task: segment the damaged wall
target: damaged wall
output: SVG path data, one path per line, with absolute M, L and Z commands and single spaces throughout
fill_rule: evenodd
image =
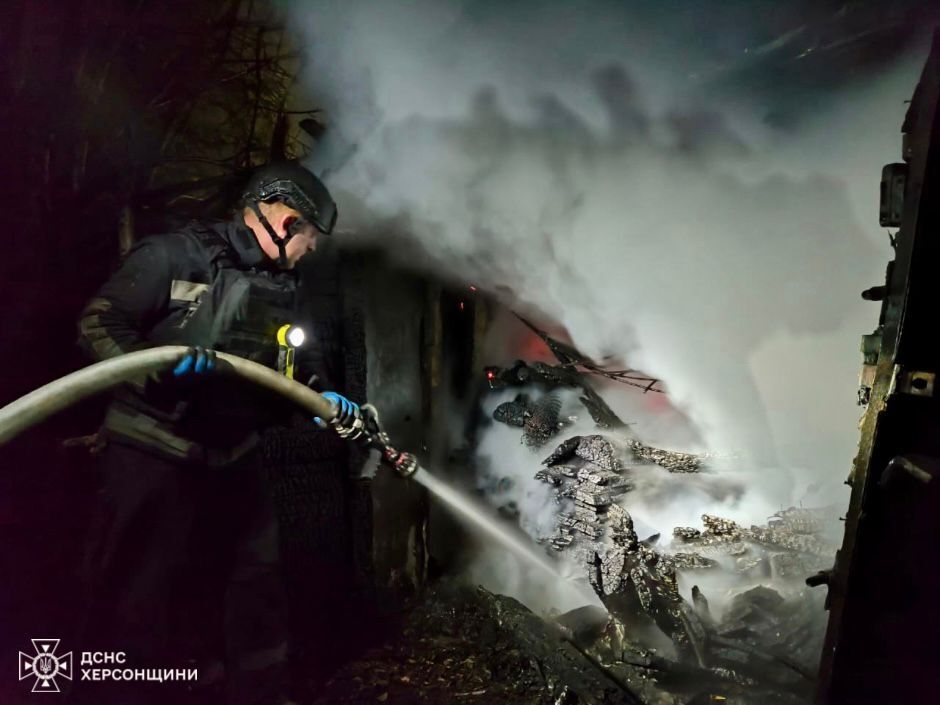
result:
M 426 284 L 415 276 L 389 267 L 381 259 L 370 257 L 363 265 L 365 316 L 365 335 L 367 354 L 367 398 L 380 412 L 382 421 L 394 443 L 403 448 L 418 451 L 426 444 L 424 344 Z M 418 588 L 427 577 L 427 512 L 425 492 L 417 483 L 403 481 L 385 468 L 380 468 L 372 483 L 373 556 L 376 585 L 408 592 Z

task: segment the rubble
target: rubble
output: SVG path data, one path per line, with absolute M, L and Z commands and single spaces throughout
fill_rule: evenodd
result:
M 559 418 L 561 403 L 559 396 L 552 394 L 545 394 L 537 402 L 533 402 L 527 394 L 518 394 L 513 400 L 501 403 L 493 412 L 494 419 L 508 425 L 523 428 L 522 441 L 528 446 L 534 448 L 540 447 L 558 433 L 563 424 Z
M 831 564 L 836 547 L 824 538 L 823 528 L 832 511 L 790 507 L 771 516 L 766 525 L 746 527 L 728 518 L 709 514 L 701 515 L 702 527 L 674 527 L 670 543 L 660 546 L 658 534 L 640 541 L 628 509 L 636 464 L 654 464 L 673 474 L 700 473 L 705 457 L 653 448 L 621 432 L 564 437 L 542 462 L 533 477 L 552 486 L 559 508 L 555 531 L 540 540 L 551 551 L 565 555 L 584 566 L 590 584 L 608 612 L 604 625 L 596 611 L 584 609 L 563 624 L 582 651 L 651 702 L 674 702 L 668 698 L 680 695 L 682 703 L 715 702 L 701 697 L 720 696 L 727 703 L 777 703 L 789 705 L 809 702 L 825 622 L 817 594 L 799 590 L 805 577 Z M 540 424 L 530 423 L 537 407 L 524 394 L 498 408 L 493 418 L 523 429 L 525 443 L 537 448 L 564 427 L 558 421 L 557 396 L 546 394 Z M 679 591 L 679 577 L 705 573 L 728 576 L 730 584 L 748 585 L 773 580 L 775 585 L 789 586 L 787 595 L 762 584 L 735 595 L 725 610 L 714 611 L 704 591 L 693 585 L 689 602 Z M 535 376 L 547 388 L 572 372 L 517 363 L 511 374 L 531 382 Z M 638 682 L 632 669 L 645 669 L 646 678 Z
M 533 406 L 530 413 L 526 416 L 523 426 L 523 440 L 526 445 L 532 448 L 540 447 L 550 440 L 560 430 L 559 416 L 561 405 L 560 398 L 554 394 L 546 394 Z
M 546 467 L 536 473 L 535 477 L 551 483 L 556 489 L 556 499 L 573 507 L 571 511 L 561 511 L 555 533 L 545 540 L 554 550 L 563 550 L 574 544 L 581 554 L 592 549 L 582 540 L 595 541 L 601 539 L 608 511 L 618 498 L 631 490 L 633 486 L 620 460 L 622 450 L 612 440 L 599 435 L 569 437 L 542 462 Z M 587 553 L 580 560 L 587 560 Z
M 505 424 L 518 427 L 523 427 L 527 416 L 531 413 L 530 406 L 531 404 L 528 395 L 523 394 L 519 394 L 511 401 L 504 402 L 497 406 L 493 413 L 493 418 L 498 421 Z
M 676 527 L 673 531 L 673 536 L 681 541 L 690 542 L 699 539 L 701 536 L 701 531 L 697 529 L 689 527 Z
M 630 515 L 617 505 L 611 507 L 609 531 L 603 542 L 598 542 L 594 548 L 589 575 L 592 587 L 612 614 L 620 616 L 641 610 L 671 639 L 679 654 L 680 659 L 704 665 L 703 653 L 705 630 L 696 614 L 679 594 L 675 565 L 670 558 L 639 542 Z
M 583 395 L 579 398 L 596 424 L 603 428 L 624 428 L 625 424 L 587 382 L 580 371 L 569 365 L 550 365 L 540 362 L 527 363 L 518 359 L 512 366 L 507 368 L 491 367 L 486 368 L 486 374 L 491 388 L 498 389 L 528 385 L 534 385 L 551 392 L 561 388 L 580 389 Z
M 745 643 L 726 639 L 722 658 L 713 666 L 682 663 L 633 642 L 633 629 L 595 605 L 582 607 L 548 620 L 535 614 L 514 599 L 489 592 L 483 588 L 441 583 L 407 609 L 383 641 L 347 664 L 317 690 L 315 705 L 375 703 L 403 704 L 470 703 L 481 705 L 678 705 L 721 702 L 727 705 L 806 705 L 809 688 L 792 685 L 802 680 L 799 663 L 784 664 Z M 745 594 L 739 602 L 744 613 L 748 604 L 764 604 L 769 608 L 750 624 L 753 630 L 765 624 L 786 625 L 768 601 Z M 771 686 L 762 681 L 762 673 L 769 668 L 778 677 Z
M 633 690 L 646 691 L 647 672 L 637 667 L 614 678 L 566 637 L 565 629 L 540 618 L 514 599 L 482 589 L 443 583 L 403 616 L 403 628 L 384 643 L 341 669 L 320 691 L 316 704 L 388 702 L 393 703 L 472 703 L 476 705 L 640 705 L 653 702 L 680 705 L 677 699 L 641 700 Z
M 696 570 L 717 568 L 720 564 L 716 560 L 702 556 L 696 553 L 677 552 L 672 554 L 671 558 L 678 570 Z
M 700 471 L 702 466 L 702 458 L 698 455 L 656 448 L 647 445 L 637 440 L 630 440 L 629 445 L 635 458 L 639 460 L 654 463 L 673 473 L 695 473 Z
M 676 527 L 673 532 L 674 543 L 679 545 L 683 554 L 693 553 L 701 556 L 720 557 L 724 556 L 733 559 L 731 563 L 739 573 L 761 572 L 783 580 L 802 581 L 806 576 L 830 566 L 837 547 L 822 536 L 827 510 L 808 510 L 800 508 L 790 508 L 773 515 L 766 526 L 752 526 L 747 529 L 730 520 L 706 514 L 702 516 L 704 530 L 687 527 Z M 700 567 L 693 562 L 685 561 L 688 568 Z

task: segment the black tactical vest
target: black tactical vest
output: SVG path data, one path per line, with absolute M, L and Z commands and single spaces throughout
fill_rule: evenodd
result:
M 236 254 L 223 237 L 209 227 L 193 224 L 186 229 L 191 236 L 196 237 L 206 257 L 203 268 L 187 279 L 172 281 L 167 315 L 152 326 L 147 337 L 155 345 L 197 345 L 249 359 L 271 368 L 276 368 L 278 350 L 275 332 L 284 324 L 293 322 L 297 282 L 293 272 L 258 268 L 239 268 Z M 243 452 L 255 444 L 258 430 L 285 417 L 290 410 L 271 394 L 229 375 L 185 376 L 174 384 L 162 385 L 134 398 L 123 396 L 105 422 L 112 431 L 148 445 L 155 445 L 171 454 L 197 458 L 208 451 L 224 458 L 233 449 Z

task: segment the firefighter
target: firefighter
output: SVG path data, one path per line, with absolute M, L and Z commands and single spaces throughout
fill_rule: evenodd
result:
M 226 577 L 220 586 L 225 647 L 225 684 L 229 702 L 279 705 L 287 701 L 285 596 L 279 573 L 278 530 L 271 495 L 259 469 L 259 431 L 283 417 L 282 405 L 228 376 L 215 375 L 215 349 L 277 367 L 277 332 L 293 321 L 296 287 L 295 265 L 332 231 L 338 211 L 326 187 L 309 171 L 293 161 L 262 166 L 250 176 L 237 214 L 227 222 L 193 222 L 178 230 L 141 240 L 81 313 L 79 345 L 96 361 L 152 346 L 187 345 L 192 350 L 173 370 L 137 381 L 116 393 L 101 429 L 106 445 L 101 456 L 102 488 L 83 567 L 91 588 L 84 636 L 102 647 L 125 651 L 140 666 L 167 666 L 170 625 L 173 613 L 170 597 L 199 526 L 211 525 L 210 541 L 201 543 L 207 564 L 217 565 Z M 351 427 L 360 416 L 359 406 L 333 391 L 324 394 L 337 407 L 339 427 Z M 122 692 L 121 702 L 133 702 L 134 694 L 156 692 L 150 683 Z M 100 697 L 118 690 L 102 688 Z

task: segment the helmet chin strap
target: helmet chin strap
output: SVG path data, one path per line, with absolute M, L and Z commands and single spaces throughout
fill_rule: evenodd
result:
M 279 254 L 277 261 L 278 265 L 285 270 L 289 265 L 286 253 L 286 249 L 287 243 L 294 237 L 294 232 L 288 231 L 283 238 L 279 238 L 273 227 L 261 211 L 257 201 L 251 201 L 249 206 L 265 229 L 272 241 L 278 249 Z

